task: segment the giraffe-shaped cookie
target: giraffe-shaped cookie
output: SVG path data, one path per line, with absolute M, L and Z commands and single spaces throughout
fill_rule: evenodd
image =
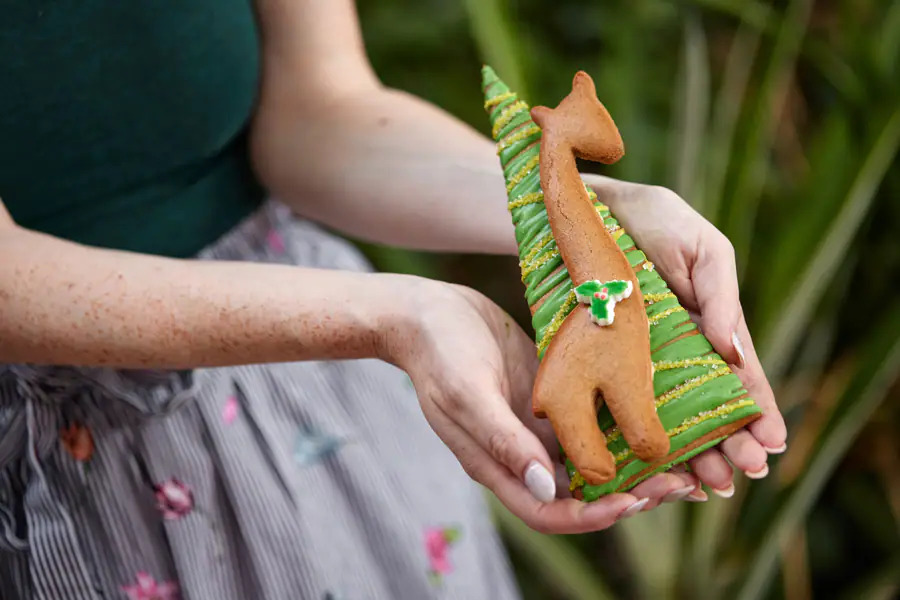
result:
M 621 137 L 605 107 L 598 100 L 592 79 L 582 71 L 575 75 L 572 92 L 556 108 L 534 107 L 530 114 L 543 133 L 540 155 L 540 181 L 550 226 L 563 261 L 575 287 L 576 296 L 592 305 L 570 312 L 547 349 L 539 369 L 534 388 L 534 413 L 548 417 L 568 457 L 588 483 L 599 484 L 614 478 L 617 464 L 596 421 L 597 401 L 604 401 L 634 453 L 647 462 L 667 456 L 670 441 L 655 412 L 648 321 L 636 276 L 623 252 L 616 245 L 588 196 L 576 164 L 576 157 L 607 164 L 615 162 L 625 153 Z

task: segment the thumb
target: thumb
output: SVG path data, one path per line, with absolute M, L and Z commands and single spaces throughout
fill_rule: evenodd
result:
M 691 272 L 691 279 L 697 304 L 700 311 L 702 332 L 709 340 L 716 351 L 729 363 L 743 368 L 745 362 L 743 349 L 737 333 L 742 311 L 740 303 L 738 283 L 733 248 L 726 238 L 721 235 L 721 240 L 702 248 Z
M 533 497 L 542 503 L 552 502 L 556 495 L 556 485 L 553 465 L 545 447 L 534 433 L 527 428 L 514 414 L 509 405 L 502 397 L 494 397 L 489 400 L 471 403 L 474 410 L 459 411 L 453 416 L 455 421 L 498 463 L 502 465 L 523 482 Z

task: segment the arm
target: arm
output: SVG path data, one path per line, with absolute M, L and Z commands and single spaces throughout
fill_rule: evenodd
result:
M 261 99 L 253 131 L 253 156 L 258 174 L 270 190 L 300 213 L 352 236 L 366 240 L 421 249 L 516 254 L 516 246 L 505 201 L 506 192 L 492 142 L 442 110 L 408 94 L 382 87 L 373 73 L 365 55 L 352 0 L 257 0 L 263 31 L 264 72 Z
M 354 358 L 380 355 L 383 330 L 400 324 L 403 314 L 394 310 L 397 286 L 409 285 L 414 278 L 339 272 L 271 265 L 176 260 L 86 247 L 16 227 L 0 201 L 0 363 L 72 364 L 94 366 L 182 368 L 325 358 Z M 363 288 L 367 302 L 357 301 Z
M 413 380 L 428 421 L 474 478 L 494 490 L 503 502 L 535 528 L 558 533 L 602 529 L 648 504 L 633 494 L 616 494 L 587 507 L 574 500 L 554 500 L 553 462 L 539 439 L 520 419 L 541 430 L 527 413 L 535 357 L 530 339 L 498 307 L 472 290 L 412 277 L 348 273 L 249 263 L 184 261 L 89 248 L 16 227 L 0 201 L 0 362 L 155 368 L 181 368 L 310 359 L 380 357 L 405 369 Z M 685 474 L 654 477 L 633 492 L 659 498 L 696 480 Z

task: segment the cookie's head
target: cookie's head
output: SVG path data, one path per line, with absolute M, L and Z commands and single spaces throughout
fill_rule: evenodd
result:
M 541 106 L 534 107 L 531 111 L 532 118 L 543 131 L 543 139 L 547 142 L 568 146 L 581 158 L 606 164 L 614 163 L 624 155 L 624 145 L 618 130 L 609 113 L 598 98 L 593 80 L 587 73 L 580 71 L 574 76 L 572 92 L 554 109 Z

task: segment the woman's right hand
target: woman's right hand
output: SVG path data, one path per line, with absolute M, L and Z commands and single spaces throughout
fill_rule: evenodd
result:
M 688 473 L 670 473 L 653 476 L 627 493 L 613 494 L 587 504 L 568 497 L 565 473 L 557 458 L 558 443 L 547 421 L 535 419 L 531 412 L 531 392 L 538 363 L 534 343 L 507 314 L 484 296 L 468 288 L 413 277 L 395 276 L 402 293 L 393 312 L 402 316 L 385 328 L 384 358 L 404 369 L 413 380 L 423 411 L 432 428 L 456 456 L 468 474 L 495 493 L 504 505 L 535 530 L 550 533 L 574 533 L 606 529 L 620 518 L 695 493 L 699 481 Z

